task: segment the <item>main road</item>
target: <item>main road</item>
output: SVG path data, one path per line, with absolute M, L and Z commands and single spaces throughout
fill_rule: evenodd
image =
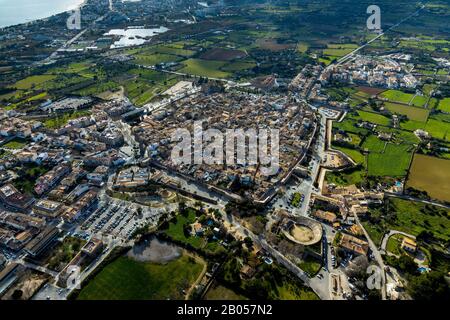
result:
M 231 214 L 224 215 L 225 224 L 232 226 L 230 229 L 231 232 L 239 235 L 243 238 L 248 237 L 256 244 L 266 251 L 279 263 L 285 267 L 303 281 L 304 284 L 309 287 L 323 300 L 330 300 L 331 298 L 329 287 L 329 281 L 327 276 L 321 279 L 316 277 L 314 278 L 310 278 L 307 273 L 302 270 L 281 253 L 268 243 L 262 235 L 256 236 L 253 232 L 241 225 L 241 223 Z
M 336 65 L 339 65 L 349 60 L 358 52 L 362 49 L 369 45 L 380 38 L 388 32 L 392 30 L 419 13 L 419 12 L 425 8 L 425 5 L 422 5 L 418 10 L 403 19 L 399 22 L 389 28 L 385 31 L 381 33 L 377 36 L 361 46 L 351 52 L 338 60 L 337 59 Z M 328 69 L 334 64 L 330 64 L 327 68 Z

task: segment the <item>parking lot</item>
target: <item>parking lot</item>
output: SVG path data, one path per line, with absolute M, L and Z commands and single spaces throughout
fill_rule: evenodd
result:
M 77 232 L 81 235 L 102 236 L 106 236 L 110 235 L 116 237 L 126 240 L 130 238 L 137 229 L 149 224 L 156 225 L 161 214 L 165 212 L 166 208 L 152 208 L 116 199 L 106 197 L 100 201 L 97 208 L 86 220 L 81 226 Z

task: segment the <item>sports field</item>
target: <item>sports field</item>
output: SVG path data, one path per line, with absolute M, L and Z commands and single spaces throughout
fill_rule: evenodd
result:
M 153 300 L 184 299 L 183 290 L 187 290 L 197 279 L 202 271 L 203 266 L 187 255 L 184 255 L 178 259 L 171 261 L 166 264 L 158 264 L 146 262 L 139 262 L 127 257 L 123 256 L 108 265 L 87 284 L 81 291 L 77 299 L 82 300 Z
M 412 187 L 416 189 L 425 191 L 432 197 L 441 200 L 450 201 L 450 160 L 441 159 L 420 154 L 416 154 L 413 161 L 407 183 L 407 187 Z

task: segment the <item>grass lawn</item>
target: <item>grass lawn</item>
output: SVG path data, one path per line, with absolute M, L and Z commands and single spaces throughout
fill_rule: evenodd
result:
M 302 270 L 306 272 L 311 276 L 313 276 L 319 272 L 322 266 L 322 263 L 316 259 L 309 256 L 299 264 L 299 266 Z
M 184 299 L 183 290 L 187 290 L 199 276 L 202 270 L 203 266 L 187 255 L 183 256 L 164 265 L 145 262 L 139 262 L 127 257 L 122 256 L 107 266 L 88 283 L 81 291 L 77 299 L 80 300 L 158 300 L 175 299 L 179 300 Z
M 184 230 L 184 225 L 194 223 L 196 219 L 196 215 L 194 210 L 188 208 L 188 216 L 186 217 L 180 214 L 176 216 L 176 223 L 172 221 L 169 224 L 169 228 L 164 231 L 169 237 L 176 241 L 187 243 L 193 246 L 194 248 L 199 249 L 203 248 L 206 244 L 205 245 L 206 240 L 202 237 L 198 236 L 190 236 L 186 237 Z M 209 249 L 214 249 L 215 246 L 211 244 Z
M 291 203 L 291 205 L 295 207 L 299 207 L 301 199 L 301 194 L 299 193 L 294 193 L 293 196 Z
M 204 60 L 198 59 L 191 59 L 181 62 L 186 66 L 178 71 L 184 73 L 205 77 L 216 78 L 227 78 L 232 74 L 219 70 L 227 63 L 223 61 Z
M 393 113 L 396 114 L 406 115 L 409 119 L 415 121 L 426 122 L 428 118 L 429 114 L 429 110 L 426 109 L 409 106 L 407 106 L 399 104 L 387 102 L 385 105 L 386 108 Z
M 362 222 L 362 224 L 364 228 L 367 232 L 374 243 L 378 246 L 380 246 L 384 235 L 386 231 L 383 227 L 378 224 L 372 224 L 368 222 Z
M 26 146 L 26 142 L 25 142 L 22 140 L 16 139 L 14 139 L 3 145 L 4 149 L 5 148 L 13 150 L 21 149 Z
M 277 299 L 280 300 L 319 300 L 319 298 L 312 290 L 308 290 L 304 288 L 299 288 L 293 285 L 288 282 L 284 282 L 282 286 L 277 286 L 278 295 Z
M 412 187 L 416 189 L 425 191 L 433 198 L 441 200 L 450 201 L 450 160 L 441 159 L 420 154 L 416 154 L 413 161 L 407 183 L 407 186 Z
M 48 268 L 54 270 L 59 271 L 63 270 L 66 265 L 70 262 L 81 249 L 86 242 L 86 241 L 73 237 L 66 237 L 63 242 L 56 246 L 54 250 L 51 252 L 51 256 L 48 262 Z
M 401 244 L 404 238 L 404 236 L 400 234 L 394 234 L 389 238 L 386 246 L 386 250 L 391 253 L 397 255 L 397 256 L 402 254 L 403 252 L 403 250 L 401 248 Z
M 54 118 L 46 120 L 44 123 L 44 126 L 50 129 L 56 129 L 60 128 L 64 126 L 71 120 L 91 115 L 91 112 L 87 110 L 81 110 L 83 111 L 78 111 L 61 114 Z
M 25 167 L 20 172 L 19 178 L 14 181 L 14 186 L 19 190 L 31 194 L 33 190 L 36 180 L 41 176 L 50 170 L 46 167 L 34 165 L 29 165 Z
M 305 53 L 308 50 L 309 46 L 307 43 L 299 43 L 297 46 L 297 50 L 301 53 Z
M 213 287 L 209 290 L 208 291 L 205 297 L 205 300 L 248 300 L 247 298 L 221 285 L 216 285 L 218 286 Z

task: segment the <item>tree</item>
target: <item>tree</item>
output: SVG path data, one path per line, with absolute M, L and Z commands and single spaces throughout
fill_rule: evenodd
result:
M 360 279 L 365 277 L 367 269 L 369 265 L 369 262 L 366 256 L 360 255 L 351 261 L 348 267 L 345 272 L 350 277 L 354 277 Z
M 12 295 L 12 299 L 14 300 L 18 300 L 22 298 L 23 294 L 23 291 L 19 289 L 18 289 L 14 291 Z
M 248 248 L 251 248 L 253 245 L 253 241 L 250 237 L 246 237 L 244 240 L 244 242 Z
M 143 216 L 143 211 L 141 207 L 138 207 L 137 212 L 139 218 L 142 218 Z
M 182 202 L 179 202 L 178 206 L 179 212 L 181 215 L 186 216 L 187 214 L 187 210 L 186 203 L 184 201 L 180 201 Z
M 412 277 L 409 281 L 407 288 L 407 292 L 416 300 L 443 300 L 450 301 L 450 290 L 448 285 L 445 279 L 444 273 L 433 271 L 431 272 L 422 274 L 416 277 Z

